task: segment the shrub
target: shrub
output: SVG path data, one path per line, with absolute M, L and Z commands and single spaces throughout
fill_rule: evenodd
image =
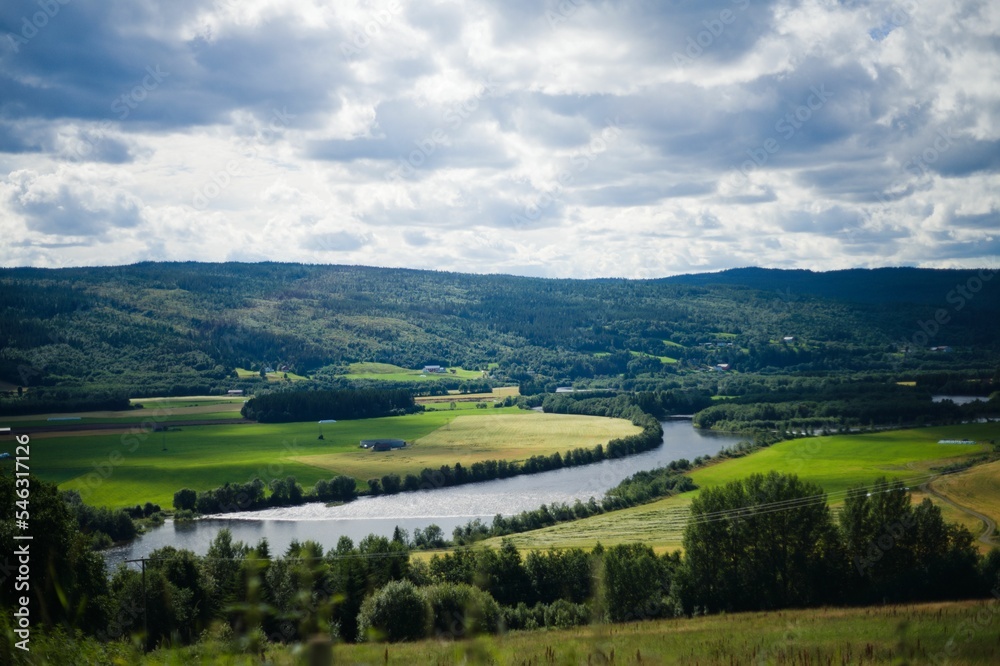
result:
M 364 640 L 381 640 L 392 642 L 419 640 L 428 634 L 430 618 L 430 609 L 426 600 L 419 590 L 410 581 L 391 581 L 363 602 L 358 617 L 359 639 Z
M 519 602 L 515 607 L 503 607 L 504 624 L 508 630 L 534 630 L 544 626 L 544 605 L 540 604 L 530 607 L 523 602 Z
M 501 616 L 500 607 L 489 593 L 466 584 L 443 583 L 421 589 L 430 607 L 433 633 L 438 637 L 462 638 L 485 633 L 494 633 L 498 632 Z
M 173 503 L 174 508 L 181 510 L 186 510 L 191 511 L 195 509 L 197 498 L 197 494 L 195 490 L 185 488 L 178 491 L 174 494 Z
M 544 619 L 546 627 L 565 628 L 589 624 L 591 615 L 590 608 L 587 604 L 576 604 L 563 599 L 559 599 L 544 607 Z

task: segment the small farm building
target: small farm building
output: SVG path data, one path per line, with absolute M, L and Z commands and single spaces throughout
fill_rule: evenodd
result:
M 405 440 L 399 439 L 367 439 L 365 440 L 361 440 L 360 445 L 361 448 L 370 449 L 377 451 L 384 451 L 402 448 L 406 446 Z

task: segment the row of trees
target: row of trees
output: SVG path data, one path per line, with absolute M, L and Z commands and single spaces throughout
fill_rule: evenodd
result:
M 245 483 L 227 483 L 217 488 L 199 492 L 192 489 L 181 489 L 174 494 L 173 505 L 177 510 L 209 514 L 257 510 L 270 507 L 293 506 L 315 501 L 334 502 L 350 502 L 356 497 L 356 482 L 352 477 L 337 476 L 327 480 L 319 480 L 310 491 L 305 491 L 294 476 L 274 479 L 267 485 L 258 476 Z
M 12 416 L 53 413 L 67 413 L 91 411 L 122 411 L 132 409 L 127 395 L 120 393 L 95 394 L 88 392 L 80 392 L 64 389 L 43 389 L 32 389 L 20 397 L 0 397 L 0 416 Z
M 833 385 L 832 389 L 796 393 L 786 391 L 764 394 L 752 394 L 718 403 L 695 414 L 694 423 L 697 427 L 733 431 L 765 429 L 772 430 L 781 427 L 800 429 L 823 429 L 834 430 L 875 424 L 884 425 L 940 423 L 971 419 L 1000 413 L 1000 400 L 957 405 L 950 401 L 933 402 L 929 394 L 906 387 L 887 387 L 883 384 L 869 385 Z
M 898 481 L 877 480 L 872 486 L 850 489 L 838 518 L 833 519 L 824 491 L 818 485 L 801 481 L 794 475 L 772 474 L 756 475 L 712 489 L 704 489 L 692 503 L 690 519 L 684 535 L 685 575 L 677 597 L 687 613 L 698 607 L 712 611 L 738 611 L 849 603 L 895 602 L 985 596 L 1000 572 L 1000 553 L 994 552 L 982 568 L 973 537 L 965 527 L 944 523 L 940 509 L 928 500 L 914 507 L 909 490 Z
M 401 389 L 344 389 L 338 390 L 292 391 L 266 393 L 248 400 L 240 411 L 243 417 L 265 423 L 276 423 L 328 419 L 360 419 L 399 415 L 422 411 L 423 407 L 416 404 L 411 393 Z

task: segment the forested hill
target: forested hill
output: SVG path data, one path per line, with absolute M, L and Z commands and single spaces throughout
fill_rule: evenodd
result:
M 749 267 L 710 273 L 683 275 L 662 279 L 664 283 L 702 286 L 719 285 L 736 285 L 748 288 L 790 294 L 807 294 L 824 298 L 857 303 L 909 303 L 948 307 L 957 306 L 958 300 L 964 298 L 972 309 L 979 307 L 995 310 L 1000 302 L 1000 279 L 992 286 L 995 269 L 969 272 L 940 269 L 896 268 L 854 269 L 826 272 L 816 272 L 808 270 L 780 270 Z
M 266 263 L 252 264 L 145 263 L 121 267 L 49 269 L 0 269 L 0 379 L 10 385 L 124 389 L 131 394 L 220 390 L 233 384 L 234 368 L 287 367 L 289 371 L 335 380 L 352 362 L 373 361 L 417 369 L 429 364 L 488 370 L 497 381 L 518 382 L 527 389 L 596 378 L 623 388 L 701 372 L 722 363 L 739 372 L 817 373 L 851 371 L 945 370 L 995 367 L 999 344 L 994 322 L 1000 321 L 1000 279 L 986 281 L 974 271 L 887 269 L 822 273 L 753 269 L 643 281 L 618 279 L 562 280 L 377 268 Z M 940 309 L 948 318 L 927 336 L 919 323 L 931 321 Z M 955 296 L 955 288 L 979 286 L 968 298 Z M 928 346 L 951 345 L 952 353 L 931 353 Z M 912 347 L 905 359 L 899 352 L 903 346 Z

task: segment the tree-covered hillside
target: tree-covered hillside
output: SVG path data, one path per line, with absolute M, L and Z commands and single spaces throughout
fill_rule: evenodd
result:
M 114 388 L 131 394 L 212 392 L 256 380 L 235 378 L 236 367 L 256 371 L 266 366 L 335 381 L 352 362 L 375 361 L 416 369 L 429 364 L 487 370 L 495 381 L 518 382 L 528 390 L 585 380 L 634 381 L 648 385 L 726 364 L 729 372 L 827 373 L 852 372 L 955 372 L 996 369 L 1000 346 L 994 322 L 1000 321 L 1000 280 L 991 283 L 990 272 L 895 269 L 825 273 L 755 269 L 653 280 L 563 280 L 359 267 L 265 263 L 257 264 L 146 263 L 120 267 L 49 269 L 0 269 L 0 381 L 16 386 L 95 390 Z M 950 346 L 949 352 L 930 352 L 934 346 Z

